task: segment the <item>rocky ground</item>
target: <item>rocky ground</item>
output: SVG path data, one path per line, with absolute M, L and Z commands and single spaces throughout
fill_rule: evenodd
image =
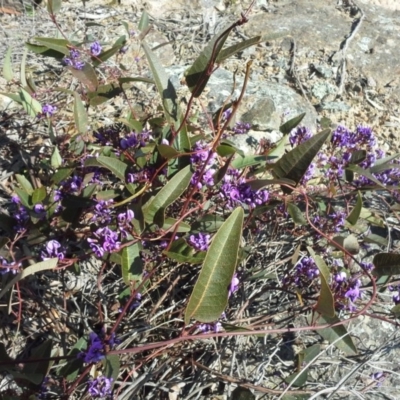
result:
M 264 138 L 278 140 L 278 129 L 284 114 L 286 118 L 307 111 L 305 123 L 316 131 L 323 117 L 329 118 L 333 124 L 343 124 L 351 128 L 359 124 L 372 126 L 385 150 L 391 154 L 399 150 L 400 104 L 399 86 L 400 67 L 400 6 L 397 0 L 325 0 L 272 0 L 258 2 L 252 9 L 248 23 L 236 31 L 231 42 L 261 34 L 279 34 L 278 38 L 267 40 L 256 47 L 246 50 L 224 64 L 211 80 L 205 95 L 200 98 L 205 108 L 214 111 L 220 107 L 233 90 L 233 73 L 237 73 L 237 86 L 233 95 L 238 96 L 247 61 L 253 60 L 250 82 L 238 118 L 258 121 L 251 134 L 258 140 Z M 148 37 L 148 42 L 159 47 L 157 51 L 162 63 L 169 71 L 182 99 L 187 96 L 187 91 L 179 83 L 182 72 L 214 33 L 239 16 L 250 5 L 249 1 L 154 1 L 125 0 L 107 5 L 101 0 L 88 1 L 84 7 L 82 1 L 66 0 L 58 21 L 62 30 L 80 33 L 87 22 L 91 22 L 90 35 L 103 42 L 108 42 L 125 33 L 121 21 L 127 21 L 132 30 L 137 28 L 141 10 L 145 8 L 149 11 L 153 28 Z M 377 370 L 384 371 L 389 375 L 383 386 L 366 392 L 363 398 L 385 398 L 396 399 L 400 388 L 399 337 L 393 325 L 384 325 L 377 319 L 366 316 L 350 328 L 364 350 L 363 356 L 348 360 L 337 354 L 318 361 L 321 365 L 320 375 L 315 371 L 315 380 L 324 380 L 333 396 L 333 388 L 345 385 L 347 398 L 358 398 L 352 391 L 354 385 L 370 385 L 369 375 Z M 27 125 L 14 104 L 6 97 L 0 95 L 0 173 L 0 196 L 4 205 L 12 192 L 11 175 L 19 170 L 27 158 L 40 154 L 47 140 L 33 130 L 35 123 Z M 10 0 L 0 0 L 4 12 L 0 17 L 0 64 L 8 46 L 13 46 L 13 63 L 17 71 L 23 55 L 23 42 L 35 36 L 54 36 L 56 31 L 43 6 L 28 11 Z M 132 45 L 128 51 L 128 76 L 147 73 L 144 61 L 134 62 L 135 57 L 143 57 L 140 48 Z M 137 101 L 137 112 L 146 114 L 148 104 L 157 104 L 156 92 L 143 92 L 140 84 L 132 91 Z M 41 79 L 47 79 L 51 67 L 36 57 L 27 57 L 27 71 Z M 252 353 L 250 365 L 258 365 L 256 381 L 246 374 L 252 369 L 245 370 L 243 379 L 259 384 L 262 380 L 263 368 L 268 369 L 268 360 Z M 118 112 L 124 105 L 122 99 L 117 99 L 100 108 L 102 122 L 107 123 L 107 116 Z M 262 343 L 246 341 L 238 344 L 242 348 L 250 347 L 262 352 Z M 7 91 L 5 79 L 0 78 L 0 92 Z M 293 339 L 277 338 L 292 348 Z M 272 398 L 278 398 L 269 385 L 270 391 L 265 392 Z M 281 347 L 282 367 L 286 363 Z M 60 128 L 68 132 L 69 127 L 60 124 Z M 307 337 L 299 334 L 300 340 L 307 341 Z M 342 381 L 348 373 L 349 379 Z

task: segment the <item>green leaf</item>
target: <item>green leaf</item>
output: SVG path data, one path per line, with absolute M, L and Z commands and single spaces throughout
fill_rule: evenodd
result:
M 191 67 L 186 70 L 184 74 L 187 86 L 194 97 L 199 97 L 207 84 L 211 74 L 211 72 L 217 59 L 228 36 L 233 27 L 230 27 L 215 35 L 202 51 Z
M 356 204 L 349 215 L 346 220 L 351 224 L 355 226 L 360 216 L 362 208 L 362 202 L 363 204 L 361 192 L 359 190 L 358 192 Z
M 8 82 L 12 81 L 14 76 L 12 68 L 11 56 L 12 52 L 12 48 L 10 47 L 9 47 L 6 52 L 3 64 L 3 76 L 6 80 Z
M 371 173 L 376 173 L 381 170 L 382 167 L 385 166 L 393 160 L 398 158 L 400 157 L 400 153 L 395 153 L 393 155 L 379 159 L 375 161 L 373 166 L 369 169 Z
M 311 256 L 314 260 L 320 272 L 321 288 L 320 294 L 318 300 L 316 307 L 316 310 L 323 315 L 331 318 L 335 316 L 335 302 L 334 297 L 331 291 L 328 283 L 330 278 L 330 273 L 328 267 L 320 256 L 315 254 L 315 253 L 311 247 L 308 247 L 308 250 Z
M 257 165 L 266 161 L 267 157 L 263 155 L 246 155 L 243 157 L 239 155 L 237 155 L 233 161 L 232 160 L 231 166 L 236 169 L 242 169 L 251 166 Z
M 84 105 L 78 93 L 74 93 L 75 100 L 74 103 L 74 119 L 76 128 L 78 132 L 79 133 L 83 133 L 81 134 L 87 133 L 88 127 L 88 118 L 86 110 Z
M 357 355 L 357 349 L 353 342 L 344 325 L 336 325 L 338 326 L 321 329 L 317 331 L 323 338 L 343 352 L 348 356 Z M 320 315 L 316 322 L 313 324 L 335 324 L 340 322 L 340 320 L 337 316 L 331 317 Z
M 300 209 L 294 204 L 292 203 L 288 203 L 287 206 L 288 213 L 289 213 L 293 220 L 296 225 L 306 225 L 307 223 L 307 221 L 304 216 Z
M 72 75 L 76 78 L 82 83 L 84 84 L 89 92 L 95 92 L 97 89 L 99 85 L 97 77 L 95 71 L 92 66 L 88 63 L 85 63 L 83 68 L 79 70 L 72 67 L 73 66 L 68 66 L 68 68 Z
M 109 83 L 111 84 L 104 85 L 100 85 L 95 92 L 88 92 L 89 104 L 92 106 L 97 106 L 117 96 L 123 92 L 122 88 L 118 85 L 114 83 Z
M 277 178 L 284 178 L 293 180 L 298 184 L 312 162 L 314 158 L 320 150 L 330 134 L 330 130 L 325 130 L 310 138 L 310 139 L 294 148 L 289 152 L 283 155 L 273 166 L 273 175 Z M 282 187 L 283 192 L 290 192 L 291 190 L 286 187 Z
M 199 220 L 194 222 L 192 225 L 192 231 L 193 233 L 202 232 L 215 232 L 221 227 L 224 222 L 224 218 L 221 216 L 214 214 L 207 214 Z
M 59 151 L 57 146 L 55 146 L 51 157 L 51 166 L 56 169 L 62 165 L 62 158 Z
M 51 361 L 39 361 L 34 363 L 26 363 L 22 371 L 25 376 L 32 382 L 37 385 L 41 384 L 42 381 L 47 374 L 50 367 Z M 29 359 L 35 359 L 48 358 L 51 356 L 51 352 L 53 345 L 52 340 L 48 339 L 32 350 Z
M 291 131 L 299 125 L 305 116 L 306 114 L 307 113 L 303 113 L 289 120 L 282 125 L 281 125 L 279 129 L 284 135 L 288 135 Z
M 185 239 L 181 238 L 174 241 L 171 245 L 168 251 L 162 251 L 166 256 L 174 260 L 182 263 L 199 264 L 203 262 L 205 257 L 206 253 L 205 251 L 195 253 L 194 248 L 188 245 Z
M 159 144 L 158 146 L 157 144 L 157 149 L 161 156 L 167 160 L 175 158 L 180 154 L 176 149 L 168 145 L 163 144 Z
M 61 168 L 63 169 L 59 169 L 51 178 L 51 182 L 57 184 L 64 180 L 70 176 L 74 170 L 75 169 L 69 168 Z
M 58 13 L 60 11 L 62 4 L 62 0 L 48 0 L 47 3 L 47 9 L 50 15 L 54 15 Z
M 367 153 L 365 150 L 355 150 L 351 155 L 351 157 L 349 161 L 349 164 L 358 164 L 365 160 Z
M 231 395 L 230 400 L 255 400 L 256 398 L 255 396 L 249 389 L 245 388 L 239 386 L 233 391 Z
M 42 112 L 42 108 L 41 104 L 28 93 L 28 92 L 21 88 L 19 94 L 22 106 L 27 113 L 29 115 L 32 117 L 36 117 L 38 114 Z
M 374 256 L 373 261 L 375 268 L 372 273 L 377 276 L 390 275 L 396 275 L 400 274 L 400 254 L 390 253 L 379 253 Z
M 252 190 L 259 190 L 266 186 L 279 184 L 280 185 L 285 184 L 293 186 L 295 185 L 295 182 L 289 179 L 283 179 L 264 179 L 248 181 L 246 184 L 250 186 Z
M 138 29 L 142 32 L 143 32 L 148 29 L 149 25 L 149 16 L 147 12 L 145 11 L 143 11 L 138 25 Z
M 122 181 L 125 181 L 125 176 L 126 170 L 128 166 L 124 163 L 118 159 L 104 156 L 99 156 L 98 158 L 97 156 L 97 161 L 104 167 L 110 170 L 117 177 Z
M 108 378 L 112 378 L 114 382 L 118 379 L 120 367 L 120 363 L 119 356 L 115 354 L 109 354 L 111 355 L 107 355 L 103 361 L 104 375 Z
M 222 144 L 222 145 L 217 146 L 216 151 L 219 156 L 223 157 L 230 156 L 236 153 L 237 151 L 238 150 L 234 147 L 226 144 Z
M 162 227 L 163 230 L 169 230 L 170 228 L 178 223 L 178 220 L 176 219 L 167 217 L 167 218 L 164 219 L 164 224 Z M 191 230 L 191 226 L 188 224 L 182 221 L 180 221 L 177 230 L 177 232 L 182 233 L 186 233 L 190 231 Z
M 263 36 L 259 35 L 249 39 L 244 40 L 241 42 L 221 50 L 216 59 L 216 63 L 220 63 L 230 57 L 254 45 L 256 45 L 263 41 Z
M 2 298 L 13 285 L 26 277 L 35 273 L 40 272 L 46 270 L 53 269 L 57 266 L 58 258 L 52 258 L 26 267 L 23 271 L 19 273 L 9 281 L 4 286 L 0 292 L 0 298 Z
M 176 135 L 174 140 L 173 145 L 177 151 L 189 151 L 190 147 L 190 143 L 187 131 L 186 123 L 182 123 L 183 119 L 183 115 L 178 103 L 176 91 L 161 65 L 158 59 L 148 46 L 144 40 L 142 46 L 151 69 L 158 92 L 161 97 L 165 117 L 171 126 L 173 126 L 175 131 L 182 125 L 179 131 Z M 189 157 L 180 157 L 180 158 L 172 160 L 168 167 L 168 176 L 169 176 L 185 167 L 189 164 Z
M 20 68 L 20 75 L 21 85 L 22 87 L 27 89 L 26 72 L 26 63 L 27 51 L 29 51 L 25 48 L 22 56 Z
M 19 184 L 24 190 L 27 194 L 32 195 L 34 189 L 29 181 L 25 176 L 18 174 L 15 175 L 15 176 Z
M 123 46 L 123 44 L 118 44 L 113 46 L 109 49 L 100 53 L 99 55 L 95 57 L 93 56 L 91 57 L 93 66 L 96 67 L 104 62 L 120 51 L 120 50 Z
M 146 221 L 152 222 L 156 214 L 160 209 L 164 209 L 167 207 L 180 197 L 189 185 L 192 174 L 189 165 L 176 174 L 156 195 L 155 197 L 151 199 L 145 204 L 143 208 L 143 212 L 145 216 Z
M 40 203 L 45 199 L 47 195 L 46 188 L 45 186 L 41 186 L 41 187 L 34 190 L 32 196 L 32 204 L 34 205 Z
M 350 253 L 350 254 L 355 255 L 359 253 L 360 247 L 357 238 L 353 235 L 351 234 L 345 237 L 341 236 L 336 236 L 332 238 L 332 240 L 331 244 L 336 247 L 341 251 L 343 250 L 340 248 L 343 248 Z M 336 242 L 340 247 L 336 246 L 335 245 Z
M 73 360 L 68 361 L 64 366 L 60 368 L 58 372 L 58 376 L 65 378 L 69 382 L 73 381 L 77 378 L 78 374 L 81 369 L 83 365 L 83 359 L 76 357 L 83 349 L 87 348 L 87 340 L 82 336 L 73 347 L 68 354 L 70 356 L 74 356 Z
M 395 316 L 397 319 L 400 315 L 400 304 L 395 305 L 397 306 L 392 307 L 392 309 L 390 310 Z
M 22 204 L 23 205 L 28 208 L 31 208 L 32 206 L 30 196 L 25 190 L 19 188 L 15 188 L 15 192 L 16 192 Z
M 235 210 L 223 224 L 215 235 L 208 250 L 198 279 L 189 300 L 185 314 L 185 322 L 187 325 L 192 317 L 201 322 L 211 322 L 217 320 L 225 309 L 228 301 L 228 287 L 233 277 L 238 260 L 239 245 L 242 233 L 244 214 L 243 209 L 239 207 Z
M 356 165 L 348 165 L 350 166 L 346 167 L 346 170 L 351 170 L 349 171 L 354 172 L 367 178 L 382 188 L 385 188 L 385 186 L 367 170 L 364 169 Z
M 142 247 L 141 242 L 137 242 L 127 247 L 124 247 L 122 251 L 122 277 L 126 285 L 130 285 L 132 281 L 140 282 L 142 279 L 143 267 L 143 263 L 140 254 Z
M 223 179 L 227 172 L 231 163 L 231 161 L 233 157 L 233 155 L 231 155 L 225 162 L 223 166 L 218 169 L 213 175 L 214 186 L 215 185 L 216 185 Z
M 46 48 L 54 50 L 65 55 L 70 55 L 70 51 L 67 46 L 70 46 L 71 44 L 70 42 L 64 39 L 60 39 L 41 37 L 34 37 L 33 39 L 39 43 L 45 46 Z

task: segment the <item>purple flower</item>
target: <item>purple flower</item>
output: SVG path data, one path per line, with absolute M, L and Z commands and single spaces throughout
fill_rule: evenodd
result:
M 370 378 L 378 382 L 377 383 L 376 386 L 378 387 L 382 385 L 383 381 L 387 378 L 386 377 L 383 372 L 379 371 L 380 372 L 373 373 Z
M 299 126 L 301 127 L 297 127 L 290 132 L 289 137 L 289 141 L 292 147 L 296 146 L 304 142 L 312 137 L 312 135 L 311 131 L 307 128 L 303 126 Z
M 112 392 L 112 388 L 113 378 L 107 378 L 104 376 L 99 376 L 99 377 L 93 380 L 88 381 L 88 391 L 90 395 L 94 398 L 105 398 L 103 397 L 111 396 Z
M 85 363 L 96 363 L 104 359 L 105 347 L 103 342 L 99 336 L 94 332 L 89 333 L 89 342 L 86 351 L 78 353 L 78 358 L 83 359 Z
M 205 251 L 208 249 L 211 239 L 211 235 L 207 234 L 198 233 L 190 236 L 188 242 L 197 250 L 201 251 Z
M 81 70 L 84 66 L 86 64 L 79 59 L 80 55 L 80 53 L 79 51 L 75 49 L 71 49 L 70 52 L 70 56 L 68 57 L 64 57 L 63 61 L 65 65 L 70 66 L 76 69 Z
M 211 165 L 214 161 L 216 157 L 215 153 L 210 156 L 211 151 L 209 147 L 208 143 L 207 143 L 203 141 L 199 141 L 194 144 L 193 148 L 193 152 L 190 157 L 191 165 L 195 166 L 199 165 L 203 163 L 209 158 L 208 165 Z
M 102 49 L 102 47 L 98 41 L 96 41 L 90 45 L 90 51 L 93 56 L 97 56 L 101 53 Z
M 235 273 L 229 286 L 228 298 L 229 297 L 235 292 L 238 290 L 240 281 L 239 280 L 237 277 L 237 273 L 236 275 Z
M 251 123 L 237 122 L 233 128 L 232 131 L 236 134 L 247 134 L 251 128 Z
M 0 275 L 3 275 L 9 273 L 16 275 L 19 271 L 19 269 L 17 268 L 9 268 L 14 265 L 13 264 L 8 262 L 7 260 L 0 256 Z M 18 267 L 20 266 L 19 264 Z
M 128 237 L 128 230 L 129 232 L 132 228 L 132 222 L 131 222 L 134 217 L 134 212 L 130 209 L 129 208 L 126 212 L 120 213 L 117 216 L 118 223 L 118 227 L 121 233 L 124 237 Z
M 61 260 L 63 260 L 65 256 L 62 250 L 62 247 L 60 243 L 56 240 L 51 240 L 46 244 L 45 251 L 42 251 L 41 256 L 43 260 L 47 260 L 48 259 L 57 257 Z
M 221 330 L 222 326 L 223 325 L 219 322 L 214 322 L 216 323 L 208 323 L 200 324 L 198 327 L 201 332 L 204 333 L 212 332 L 217 333 Z
M 121 244 L 118 240 L 118 234 L 107 227 L 99 228 L 94 232 L 94 238 L 88 238 L 87 240 L 92 250 L 98 258 L 102 258 L 105 252 L 111 252 L 119 250 Z
M 42 112 L 38 114 L 38 116 L 39 118 L 44 117 L 50 117 L 57 111 L 57 107 L 49 104 L 44 104 L 42 108 Z
M 95 206 L 94 209 L 94 214 L 91 220 L 98 223 L 109 224 L 112 220 L 111 210 L 110 205 L 114 204 L 112 199 L 109 200 L 99 200 Z

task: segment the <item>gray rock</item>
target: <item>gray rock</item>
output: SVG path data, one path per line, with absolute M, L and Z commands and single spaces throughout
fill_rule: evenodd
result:
M 261 99 L 257 99 L 250 110 L 241 115 L 240 121 L 252 124 L 253 129 L 260 131 L 264 131 L 271 130 L 279 128 L 280 120 L 279 116 L 276 112 L 275 105 L 273 101 L 268 97 L 266 97 Z

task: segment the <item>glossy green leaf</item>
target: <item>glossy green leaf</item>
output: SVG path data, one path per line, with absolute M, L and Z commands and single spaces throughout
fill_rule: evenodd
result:
M 191 67 L 186 70 L 184 74 L 186 81 L 188 87 L 194 97 L 199 97 L 207 84 L 216 60 L 219 55 L 226 40 L 232 28 L 228 28 L 215 35 L 202 51 Z
M 103 361 L 104 375 L 108 378 L 112 378 L 114 382 L 118 379 L 120 368 L 120 363 L 119 356 L 115 354 L 110 354 L 105 357 Z
M 328 267 L 320 256 L 315 254 L 315 253 L 311 247 L 308 248 L 309 253 L 314 260 L 318 268 L 320 273 L 321 289 L 319 297 L 317 302 L 316 309 L 321 314 L 330 318 L 335 317 L 335 302 L 334 297 L 331 291 L 329 286 L 330 274 Z
M 243 157 L 239 155 L 237 155 L 233 161 L 232 160 L 231 166 L 236 169 L 242 169 L 251 166 L 257 165 L 266 161 L 267 157 L 263 155 L 246 155 Z
M 76 128 L 78 132 L 79 133 L 83 133 L 81 134 L 87 133 L 88 127 L 88 118 L 86 110 L 84 105 L 79 95 L 80 94 L 74 93 L 75 100 L 74 103 L 74 119 Z
M 299 125 L 305 116 L 306 114 L 307 113 L 303 113 L 289 120 L 282 125 L 281 125 L 279 129 L 284 135 L 288 135 L 291 131 Z
M 346 220 L 351 224 L 355 226 L 360 216 L 362 208 L 362 202 L 363 204 L 361 192 L 359 191 L 358 191 L 356 204 L 350 213 Z
M 122 251 L 122 259 L 121 257 L 122 265 L 122 277 L 126 285 L 130 285 L 132 281 L 140 282 L 142 278 L 143 270 L 143 262 L 141 257 L 140 252 L 142 248 L 141 242 L 137 242 L 127 247 L 124 247 Z
M 59 151 L 57 146 L 54 146 L 54 149 L 51 158 L 51 166 L 56 169 L 60 167 L 62 164 L 62 158 Z
M 8 82 L 12 81 L 14 76 L 13 72 L 11 59 L 12 49 L 13 48 L 9 47 L 6 52 L 3 64 L 3 76 L 6 80 Z
M 95 71 L 92 66 L 88 63 L 85 63 L 83 68 L 81 69 L 77 69 L 70 66 L 67 67 L 73 76 L 86 86 L 87 90 L 91 92 L 95 92 L 97 89 L 99 85 L 97 77 Z
M 346 327 L 343 325 L 336 325 L 338 326 L 320 329 L 316 332 L 322 336 L 326 340 L 337 348 L 342 351 L 348 356 L 357 355 L 357 349 L 353 342 L 352 338 L 348 333 Z M 334 324 L 340 322 L 340 320 L 337 316 L 331 317 L 320 315 L 315 324 L 321 325 L 326 324 Z
M 101 164 L 104 167 L 108 169 L 117 177 L 122 181 L 125 181 L 126 168 L 129 166 L 118 159 L 104 156 L 100 156 L 98 157 L 97 158 L 97 162 Z
M 62 4 L 62 0 L 47 0 L 47 9 L 50 15 L 54 15 L 58 13 L 60 11 Z
M 31 195 L 33 192 L 33 187 L 29 180 L 24 176 L 19 174 L 16 174 L 15 176 L 19 184 L 27 194 Z
M 41 186 L 41 187 L 34 190 L 32 196 L 32 204 L 34 205 L 40 203 L 45 199 L 47 195 L 46 188 L 45 186 Z
M 70 53 L 70 51 L 67 46 L 69 46 L 72 44 L 70 42 L 64 39 L 49 38 L 43 37 L 34 37 L 33 39 L 42 45 L 50 49 L 51 49 L 68 56 Z
M 373 261 L 375 268 L 372 273 L 377 276 L 390 275 L 396 275 L 400 274 L 400 254 L 390 253 L 379 253 L 374 256 Z
M 307 221 L 300 209 L 294 204 L 292 203 L 288 203 L 287 206 L 288 213 L 289 213 L 293 220 L 296 225 L 306 225 L 307 223 Z
M 143 210 L 145 217 L 146 221 L 152 222 L 156 214 L 160 209 L 164 209 L 167 207 L 180 197 L 189 185 L 192 174 L 189 166 L 180 171 L 157 193 L 155 197 L 151 199 L 144 205 Z
M 310 138 L 310 139 L 294 148 L 289 152 L 283 155 L 273 166 L 273 175 L 277 178 L 284 178 L 293 180 L 298 184 L 312 162 L 314 158 L 320 150 L 330 134 L 330 130 L 325 130 Z M 292 191 L 288 187 L 283 187 L 282 190 L 286 192 Z
M 19 95 L 21 100 L 21 103 L 24 109 L 27 113 L 29 115 L 32 117 L 36 117 L 38 114 L 42 112 L 42 108 L 41 104 L 28 93 L 28 92 L 21 88 L 20 91 Z
M 229 217 L 223 224 L 213 238 L 205 259 L 198 279 L 189 300 L 185 314 L 185 322 L 187 325 L 192 317 L 201 322 L 211 322 L 217 320 L 225 309 L 228 301 L 228 287 L 233 277 L 238 260 L 239 245 L 242 233 L 244 214 L 243 209 L 239 207 L 233 211 Z

